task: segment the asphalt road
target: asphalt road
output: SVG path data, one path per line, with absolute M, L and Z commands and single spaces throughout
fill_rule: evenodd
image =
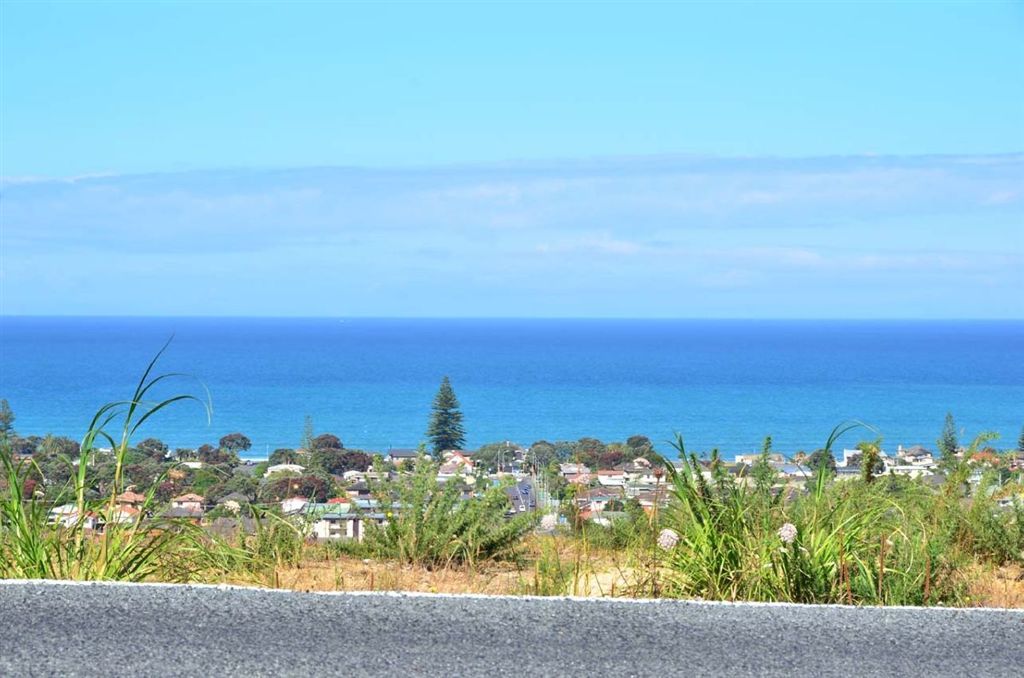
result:
M 813 607 L 800 606 L 371 594 L 310 594 L 248 589 L 179 586 L 0 582 L 0 676 L 349 676 L 464 675 L 527 676 L 806 675 L 823 676 L 1024 676 L 1024 612 L 973 610 Z

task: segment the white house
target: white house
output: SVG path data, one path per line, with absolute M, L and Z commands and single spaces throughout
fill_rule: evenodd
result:
M 264 479 L 278 473 L 282 473 L 301 474 L 305 469 L 305 467 L 297 464 L 276 464 L 268 467 L 264 474 Z
M 300 497 L 291 497 L 285 499 L 281 502 L 282 512 L 287 515 L 295 514 L 302 510 L 309 502 L 308 498 Z

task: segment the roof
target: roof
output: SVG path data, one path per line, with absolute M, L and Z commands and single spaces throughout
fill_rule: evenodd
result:
M 420 453 L 417 449 L 403 448 L 395 448 L 388 451 L 387 456 L 394 458 L 416 458 Z
M 204 514 L 202 510 L 190 509 L 182 507 L 173 507 L 166 510 L 162 515 L 167 518 L 201 518 Z
M 203 502 L 204 498 L 198 494 L 192 493 L 187 493 L 176 497 L 172 498 L 172 502 Z
M 146 501 L 146 496 L 129 490 L 122 493 L 116 497 L 116 502 L 139 503 Z

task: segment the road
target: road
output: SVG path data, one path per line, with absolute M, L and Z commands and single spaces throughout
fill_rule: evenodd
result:
M 796 675 L 833 676 L 1024 676 L 1024 611 L 818 607 L 661 601 L 657 602 L 384 594 L 314 594 L 248 589 L 188 586 L 0 582 L 0 618 L 7 621 L 0 640 L 0 675 L 5 676 L 349 676 L 463 675 L 536 676 Z

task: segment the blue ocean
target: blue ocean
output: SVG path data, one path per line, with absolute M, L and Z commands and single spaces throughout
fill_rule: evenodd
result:
M 529 442 L 593 436 L 608 442 L 643 433 L 664 451 L 677 431 L 695 452 L 718 447 L 726 456 L 758 450 L 765 435 L 772 435 L 776 449 L 787 453 L 820 448 L 834 425 L 851 417 L 870 423 L 882 433 L 885 449 L 920 443 L 933 448 L 947 411 L 953 412 L 966 440 L 986 429 L 1001 433 L 1000 447 L 1014 447 L 1024 421 L 1024 321 L 473 320 L 404 319 L 4 318 L 0 319 L 0 397 L 7 398 L 16 415 L 15 429 L 22 435 L 51 433 L 79 438 L 100 404 L 129 397 L 149 360 L 173 334 L 173 338 L 156 371 L 185 373 L 161 393 L 191 393 L 212 400 L 212 420 L 193 402 L 169 408 L 145 425 L 141 435 L 159 437 L 173 447 L 193 447 L 234 431 L 244 432 L 255 443 L 248 455 L 258 458 L 278 447 L 297 447 L 308 414 L 317 433 L 335 432 L 347 446 L 373 450 L 414 446 L 424 440 L 431 402 L 442 376 L 449 375 L 463 408 L 469 448 L 495 441 Z

